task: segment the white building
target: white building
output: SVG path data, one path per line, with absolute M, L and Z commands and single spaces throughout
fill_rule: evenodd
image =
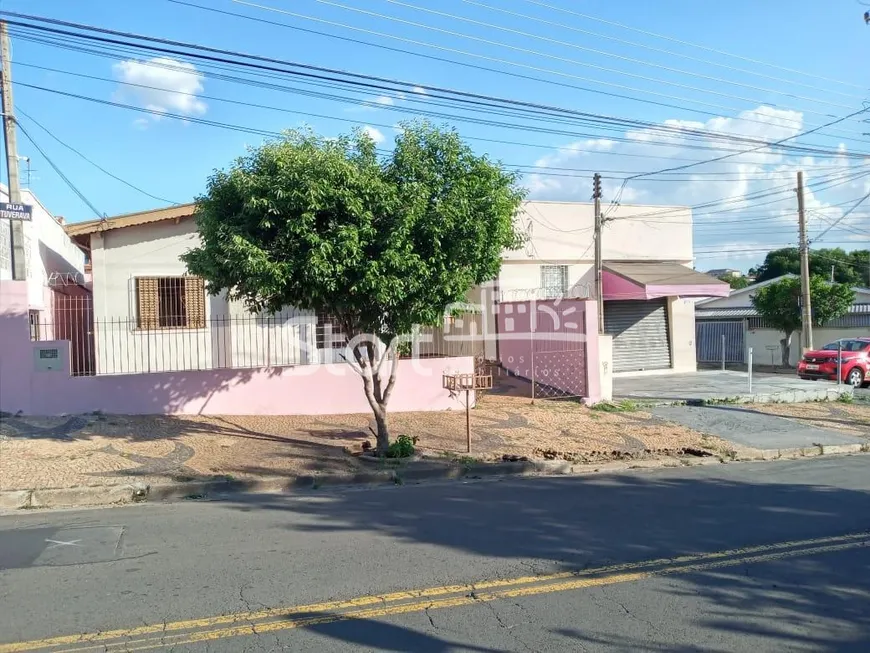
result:
M 605 209 L 606 217 L 602 238 L 604 309 L 605 332 L 613 335 L 613 369 L 615 373 L 661 370 L 692 371 L 696 370 L 694 310 L 694 298 L 728 295 L 729 285 L 693 270 L 693 231 L 691 208 L 683 207 L 621 205 Z M 504 263 L 496 283 L 496 296 L 505 301 L 550 297 L 593 297 L 595 292 L 594 247 L 594 208 L 592 203 L 530 201 L 524 203 L 517 220 L 528 240 L 522 249 L 505 254 Z M 495 344 L 489 343 L 487 357 L 496 357 Z M 491 332 L 495 325 L 490 321 L 486 328 Z
M 32 219 L 23 223 L 26 280 L 33 339 L 45 339 L 54 337 L 55 327 L 59 326 L 56 314 L 59 302 L 66 297 L 77 297 L 89 294 L 85 272 L 86 260 L 85 252 L 65 233 L 63 218 L 53 216 L 30 190 L 22 190 L 22 203 L 32 207 Z M 11 234 L 10 220 L 0 218 L 0 280 L 12 280 Z M 0 185 L 0 201 L 8 202 L 7 187 Z M 65 337 L 70 336 L 61 328 Z
M 191 204 L 69 225 L 66 231 L 90 252 L 93 269 L 93 297 L 95 344 L 98 373 L 109 373 L 275 366 L 340 360 L 328 317 L 289 309 L 276 316 L 251 316 L 244 306 L 205 294 L 201 279 L 188 276 L 180 255 L 199 243 Z M 603 238 L 605 329 L 614 335 L 614 372 L 671 369 L 687 371 L 695 369 L 695 335 L 693 297 L 727 295 L 728 285 L 692 270 L 692 220 L 688 207 L 618 207 L 608 214 Z M 528 240 L 520 251 L 505 252 L 502 270 L 492 289 L 475 289 L 468 300 L 484 305 L 485 333 L 496 333 L 491 297 L 505 301 L 564 296 L 589 297 L 594 295 L 593 205 L 587 203 L 525 202 L 517 220 Z M 488 340 L 485 351 L 487 358 L 498 359 L 494 340 Z M 459 351 L 434 351 L 444 343 L 435 341 L 432 353 L 457 355 Z
M 722 359 L 722 337 L 725 336 L 725 352 L 726 362 L 746 363 L 748 348 L 753 349 L 753 362 L 757 364 L 778 366 L 782 363 L 781 346 L 782 332 L 767 325 L 752 305 L 751 299 L 758 289 L 795 275 L 785 275 L 738 290 L 732 291 L 729 296 L 697 302 L 695 314 L 697 324 L 698 362 L 720 363 Z M 870 336 L 870 289 L 855 287 L 855 300 L 848 314 L 823 326 L 813 328 L 813 345 L 817 348 L 840 339 L 861 336 Z M 790 355 L 790 365 L 795 366 L 801 357 L 802 332 L 798 329 L 792 336 Z

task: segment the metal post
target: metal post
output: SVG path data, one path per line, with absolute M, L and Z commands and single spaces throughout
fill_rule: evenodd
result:
M 466 387 L 466 431 L 467 449 L 467 453 L 471 454 L 471 440 L 470 417 L 470 389 Z
M 721 367 L 722 371 L 726 371 L 726 349 L 725 351 L 726 343 L 726 335 L 722 334 L 721 338 L 722 342 L 722 365 Z
M 748 391 L 751 396 L 752 393 L 752 388 L 753 366 L 753 349 L 751 346 L 748 350 Z
M 840 385 L 842 381 L 842 341 L 838 339 L 837 356 L 837 385 Z

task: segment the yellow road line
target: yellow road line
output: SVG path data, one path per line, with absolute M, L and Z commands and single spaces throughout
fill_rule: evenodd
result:
M 659 575 L 674 574 L 801 555 L 807 555 L 861 546 L 870 536 L 866 532 L 846 535 L 787 542 L 701 554 L 614 565 L 577 572 L 566 572 L 420 589 L 291 607 L 247 612 L 94 633 L 71 635 L 0 645 L 0 653 L 12 653 L 63 648 L 67 653 L 113 648 L 112 640 L 125 640 L 117 644 L 120 650 L 138 650 L 134 645 L 141 644 L 142 650 L 177 643 L 186 643 L 294 628 L 352 618 L 364 618 L 422 610 L 431 607 L 449 607 L 472 604 L 476 601 L 530 595 L 632 581 Z M 333 613 L 306 617 L 314 613 Z M 208 630 L 227 625 L 232 627 Z M 646 571 L 626 573 L 638 569 Z M 277 618 L 281 621 L 263 621 Z

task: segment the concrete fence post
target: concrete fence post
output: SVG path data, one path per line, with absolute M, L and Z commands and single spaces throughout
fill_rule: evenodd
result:
M 751 346 L 748 350 L 748 391 L 751 396 L 752 393 L 753 364 L 753 349 Z
M 722 362 L 721 360 L 722 365 L 721 367 L 722 371 L 726 371 L 726 335 L 723 333 L 721 337 L 722 347 Z

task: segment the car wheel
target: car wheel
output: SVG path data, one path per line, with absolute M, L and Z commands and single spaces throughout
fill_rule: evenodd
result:
M 848 374 L 846 380 L 847 384 L 851 385 L 852 387 L 859 388 L 861 387 L 864 381 L 864 376 L 862 370 L 858 368 L 853 368 Z

